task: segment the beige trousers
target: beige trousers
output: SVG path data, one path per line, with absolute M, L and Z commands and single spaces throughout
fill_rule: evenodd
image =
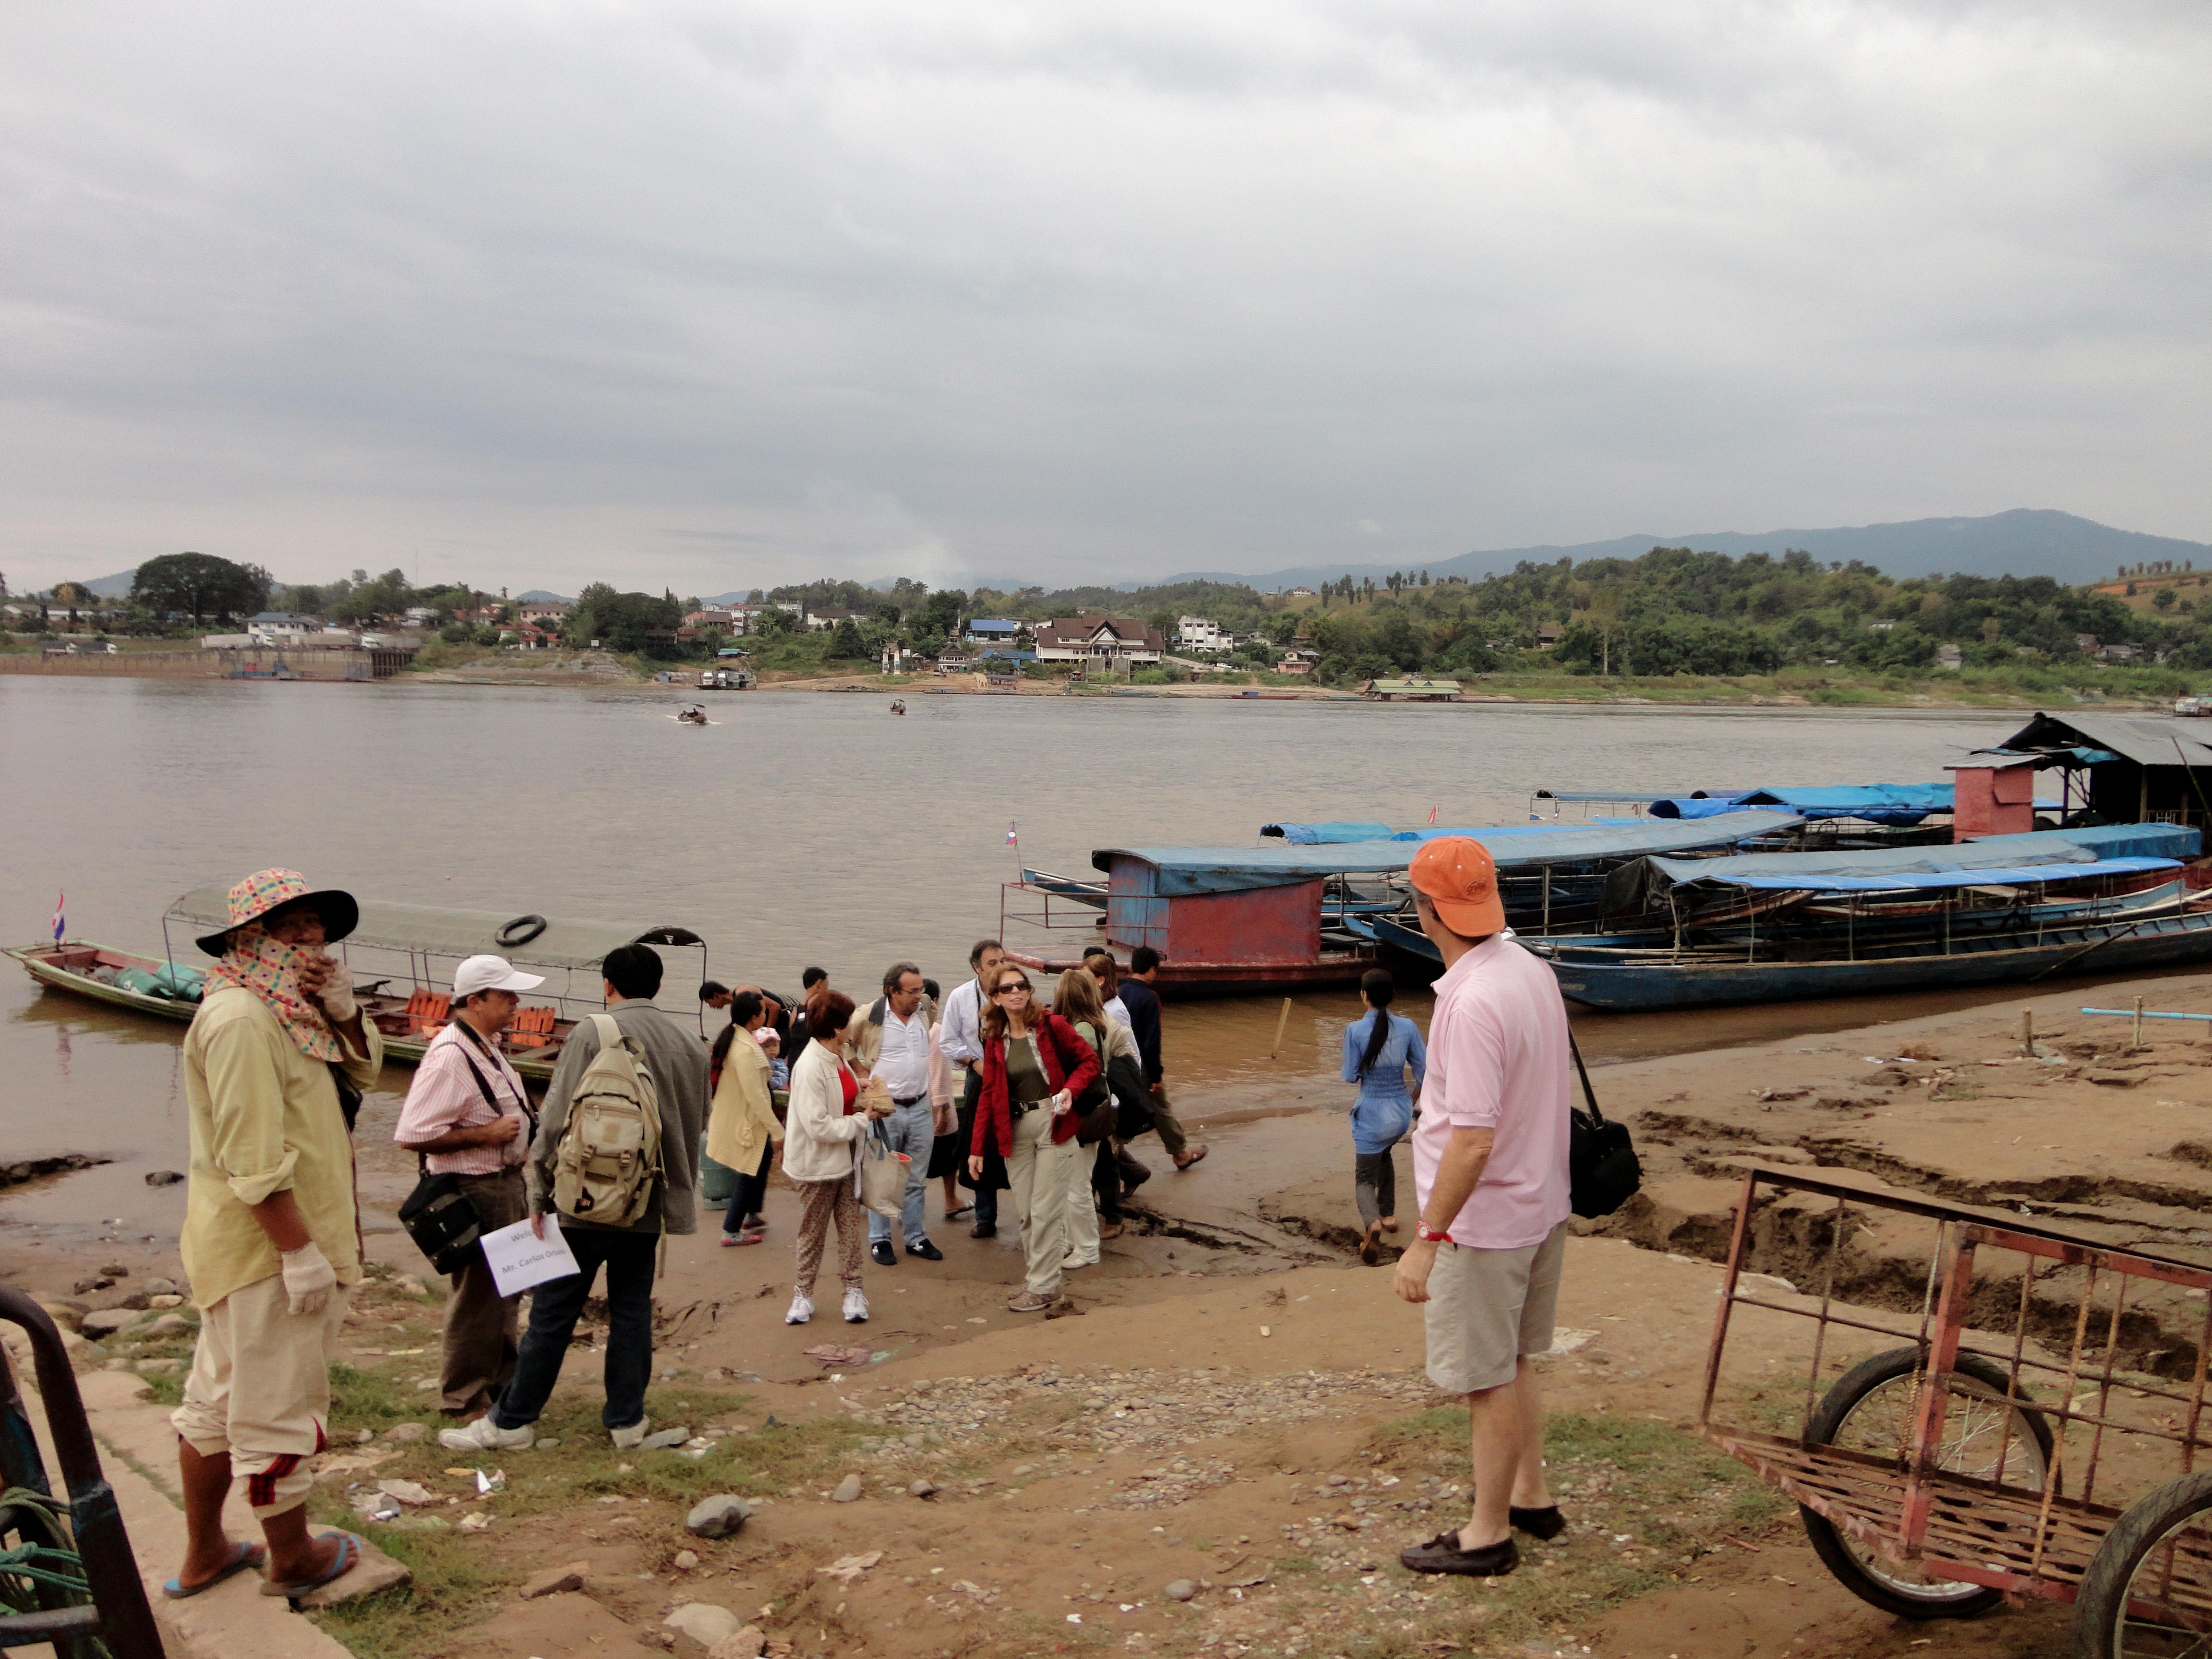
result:
M 1062 1278 L 1061 1261 L 1067 1253 L 1067 1194 L 1071 1167 L 1079 1165 L 1082 1150 L 1073 1139 L 1056 1146 L 1049 1139 L 1054 1119 L 1048 1106 L 1027 1112 L 1012 1127 L 1012 1149 L 1006 1161 L 1011 1195 L 1020 1219 L 1028 1291 L 1039 1297 L 1057 1298 Z
M 1066 1176 L 1065 1212 L 1068 1255 L 1095 1264 L 1098 1261 L 1101 1246 L 1098 1216 L 1091 1182 L 1097 1147 L 1069 1143 L 1078 1155 L 1069 1162 Z
M 236 1290 L 204 1311 L 191 1370 L 171 1421 L 179 1436 L 203 1456 L 230 1455 L 235 1489 L 258 1519 L 282 1514 L 303 1504 L 313 1482 L 307 1462 L 328 1447 L 329 1371 L 348 1303 L 347 1289 L 336 1289 L 316 1315 L 290 1315 L 281 1275 L 274 1275 Z

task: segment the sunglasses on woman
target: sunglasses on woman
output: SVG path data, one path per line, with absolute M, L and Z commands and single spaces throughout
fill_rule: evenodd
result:
M 1003 996 L 1018 992 L 1026 994 L 1031 992 L 1032 987 L 1026 981 L 1001 984 L 994 993 L 994 996 Z

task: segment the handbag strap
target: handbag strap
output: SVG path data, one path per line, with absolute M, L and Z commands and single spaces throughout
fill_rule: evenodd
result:
M 1606 1121 L 1595 1099 L 1583 1060 L 1571 1030 L 1569 1034 L 1571 1051 L 1582 1086 L 1594 1126 L 1602 1126 Z

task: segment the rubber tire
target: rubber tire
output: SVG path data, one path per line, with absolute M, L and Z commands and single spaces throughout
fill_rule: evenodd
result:
M 2212 1472 L 2201 1472 L 2181 1477 L 2153 1491 L 2125 1510 L 2102 1542 L 2078 1589 L 2071 1651 L 2076 1659 L 2112 1659 L 2118 1651 L 2115 1628 L 2132 1575 L 2144 1557 L 2170 1529 L 2191 1516 L 2212 1511 Z
M 494 935 L 495 943 L 504 949 L 514 949 L 530 943 L 544 933 L 549 925 L 545 916 L 533 913 L 516 917 L 501 926 Z
M 1973 1617 L 2001 1603 L 2002 1593 L 1992 1588 L 1939 1603 L 1925 1602 L 1899 1595 L 1868 1574 L 1833 1523 L 1808 1506 L 1800 1505 L 1801 1518 L 1814 1551 L 1843 1586 L 1869 1604 L 1895 1616 L 1917 1620 Z M 1911 1375 L 1923 1363 L 1918 1347 L 1907 1346 L 1870 1357 L 1843 1375 L 1826 1395 L 1809 1421 L 1803 1438 L 1807 1444 L 1831 1444 L 1855 1405 L 1878 1387 Z M 2002 1393 L 2010 1382 L 2005 1367 L 1977 1354 L 1960 1353 L 1956 1370 Z M 2053 1440 L 2046 1420 L 2038 1414 L 2022 1413 L 2048 1467 Z

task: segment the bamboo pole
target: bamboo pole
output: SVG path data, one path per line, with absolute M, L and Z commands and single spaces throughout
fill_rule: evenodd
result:
M 1292 999 L 1286 995 L 1284 999 L 1273 1044 L 1269 1057 L 1272 1062 L 1279 1054 L 1291 1008 Z
M 2021 1014 L 2021 1032 L 2023 1048 L 2023 1057 L 2034 1058 L 2034 1043 L 2033 1014 L 2031 1010 L 2023 1009 Z

